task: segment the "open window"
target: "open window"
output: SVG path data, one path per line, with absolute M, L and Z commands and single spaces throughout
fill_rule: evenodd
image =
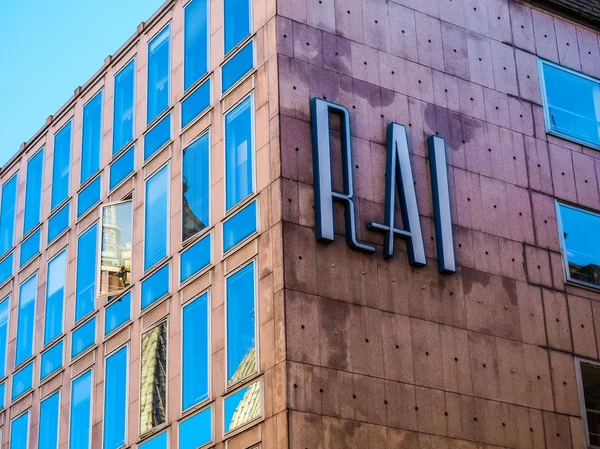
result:
M 100 296 L 113 296 L 126 289 L 131 283 L 132 232 L 133 226 L 133 210 L 132 199 L 106 205 L 102 209 L 101 249 L 100 260 L 100 275 L 99 292 Z

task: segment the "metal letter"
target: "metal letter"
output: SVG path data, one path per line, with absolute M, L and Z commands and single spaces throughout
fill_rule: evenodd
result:
M 445 140 L 437 136 L 431 136 L 428 140 L 433 197 L 435 220 L 436 236 L 439 271 L 442 273 L 456 273 L 456 266 L 454 248 L 448 177 Z
M 412 170 L 408 146 L 408 140 L 405 127 L 396 123 L 391 123 L 388 127 L 387 134 L 388 142 L 386 170 L 386 189 L 385 224 L 369 222 L 367 228 L 371 230 L 385 234 L 384 249 L 384 258 L 391 258 L 394 254 L 394 243 L 395 237 L 404 238 L 407 242 L 408 256 L 410 265 L 421 267 L 426 265 L 426 258 Z M 400 195 L 399 199 L 405 230 L 395 228 L 395 215 L 396 191 Z
M 337 201 L 345 205 L 345 232 L 348 246 L 354 250 L 369 253 L 375 253 L 375 246 L 357 240 L 355 205 L 353 199 L 354 192 L 353 188 L 352 157 L 350 138 L 350 123 L 349 112 L 342 106 L 313 97 L 311 104 L 314 184 L 316 219 L 316 230 L 317 240 L 321 242 L 330 243 L 334 241 L 334 221 L 333 200 Z M 330 124 L 329 115 L 330 111 L 336 113 L 340 116 L 342 165 L 344 192 L 333 191 L 331 165 Z

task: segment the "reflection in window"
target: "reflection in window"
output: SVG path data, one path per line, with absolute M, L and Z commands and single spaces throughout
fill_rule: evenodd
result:
M 135 155 L 135 147 L 133 146 L 117 158 L 118 159 L 110 166 L 110 183 L 109 188 L 111 190 L 124 180 L 129 175 L 134 171 L 135 161 L 134 159 Z
M 117 299 L 112 301 L 106 308 L 105 321 L 105 335 L 109 334 L 126 322 L 130 319 L 131 297 L 131 292 L 129 292 Z
M 208 67 L 208 0 L 193 0 L 186 5 L 184 12 L 184 91 L 189 88 L 204 75 L 207 73 Z
M 141 380 L 140 409 L 140 431 L 142 434 L 165 422 L 166 418 L 167 405 L 166 400 L 167 370 L 166 366 L 167 360 L 167 324 L 165 321 L 156 326 L 142 335 Z
M 20 267 L 22 267 L 31 260 L 38 254 L 40 253 L 41 235 L 41 228 L 40 228 L 29 236 L 26 240 L 22 242 L 21 246 L 20 255 Z
M 257 228 L 257 220 L 256 201 L 254 201 L 223 223 L 223 250 L 224 252 L 228 251 L 235 246 L 254 233 Z
M 104 410 L 104 449 L 117 449 L 125 445 L 125 439 L 127 420 L 127 391 L 128 383 L 127 379 L 128 355 L 128 348 L 124 347 L 106 359 L 106 374 L 105 387 Z
M 29 411 L 28 411 L 13 420 L 11 424 L 10 443 L 10 449 L 27 449 L 29 440 Z
M 24 393 L 32 388 L 33 382 L 33 362 L 31 362 L 19 371 L 15 373 L 13 377 L 12 394 L 12 401 Z
M 560 216 L 562 227 L 563 250 L 568 266 L 568 279 L 593 285 L 600 286 L 600 215 L 585 211 L 574 207 L 559 203 Z
M 246 74 L 251 71 L 254 66 L 254 60 L 253 41 L 249 41 L 242 49 L 223 65 L 222 72 L 222 92 L 225 92 Z
M 183 184 L 182 188 L 183 198 L 182 218 L 183 242 L 206 227 L 209 223 L 209 134 L 207 133 L 195 141 L 183 151 L 183 176 L 182 180 Z
M 18 365 L 33 355 L 33 345 L 35 326 L 35 305 L 37 294 L 37 275 L 34 275 L 26 281 L 20 286 L 19 297 L 19 303 L 16 348 L 16 356 L 15 365 Z
M 261 404 L 260 381 L 256 381 L 248 386 L 236 392 L 224 399 L 225 427 L 225 432 L 229 432 L 238 428 L 260 417 L 261 415 Z
M 5 253 L 12 248 L 14 241 L 15 207 L 16 209 L 17 193 L 17 175 L 14 175 L 9 181 L 4 184 L 2 188 L 0 210 L 0 255 Z
M 135 60 L 131 60 L 120 72 L 115 75 L 114 111 L 113 132 L 113 147 L 112 154 L 114 155 L 126 145 L 133 140 L 134 97 L 135 64 Z
M 144 260 L 144 270 L 148 270 L 167 255 L 168 219 L 169 166 L 170 165 L 166 165 L 150 178 L 146 182 L 145 221 Z
M 164 432 L 150 439 L 144 443 L 139 446 L 139 449 L 167 449 L 167 436 L 168 436 L 167 432 Z
M 226 184 L 226 207 L 227 211 L 253 192 L 253 153 L 252 130 L 253 125 L 252 100 L 251 95 L 225 116 Z
M 39 428 L 38 449 L 58 449 L 60 406 L 60 394 L 58 391 L 40 403 L 40 419 Z
M 169 107 L 169 85 L 170 63 L 170 25 L 168 25 L 155 37 L 148 44 L 148 111 L 147 123 L 150 123 L 165 110 Z
M 49 219 L 48 230 L 48 235 L 47 242 L 50 243 L 60 235 L 64 231 L 69 227 L 70 209 L 70 203 L 65 204 L 60 210 Z
M 26 192 L 24 215 L 24 222 L 23 235 L 25 235 L 40 223 L 42 186 L 43 182 L 43 174 L 44 148 L 29 160 L 27 165 Z
M 227 313 L 227 375 L 228 383 L 232 384 L 241 380 L 257 371 L 255 328 L 255 262 L 252 262 L 232 275 L 227 280 L 227 303 L 226 307 Z
M 83 134 L 81 164 L 81 178 L 80 182 L 83 183 L 93 175 L 100 167 L 100 154 L 102 130 L 102 106 L 103 94 L 101 90 L 83 107 Z
M 184 282 L 193 275 L 207 266 L 211 263 L 211 235 L 208 234 L 186 250 L 181 254 L 180 263 L 180 282 Z
M 75 311 L 75 323 L 95 309 L 95 292 L 97 241 L 97 226 L 95 223 L 91 228 L 78 237 L 77 252 L 77 265 L 76 288 Z
M 71 156 L 71 133 L 72 123 L 68 122 L 55 136 L 54 144 L 53 161 L 52 193 L 51 196 L 51 209 L 53 210 L 68 197 L 69 193 Z
M 6 360 L 8 336 L 8 328 L 10 301 L 10 295 L 0 302 L 0 379 L 6 375 Z
M 100 279 L 100 295 L 114 295 L 128 287 L 131 282 L 132 231 L 132 200 L 113 204 L 102 207 L 102 237 Z
M 204 294 L 183 308 L 183 326 L 182 373 L 182 405 L 184 410 L 208 398 L 209 360 L 209 334 L 208 317 L 209 309 L 208 292 Z
M 72 338 L 72 347 L 71 358 L 74 358 L 80 354 L 87 349 L 94 345 L 95 341 L 96 325 L 96 319 L 95 317 L 90 320 L 81 326 L 77 329 L 73 331 Z
M 65 290 L 67 263 L 67 251 L 64 250 L 48 263 L 48 274 L 46 290 L 45 320 L 44 331 L 44 346 L 54 339 L 63 332 L 63 314 L 65 295 Z
M 224 23 L 225 45 L 225 55 L 237 45 L 247 36 L 250 34 L 250 0 L 225 0 L 224 5 Z
M 201 412 L 183 421 L 179 425 L 179 449 L 195 449 L 204 446 L 213 440 L 212 432 L 212 408 L 207 408 Z
M 72 381 L 71 395 L 70 432 L 69 449 L 75 449 L 88 448 L 90 444 L 91 418 L 91 403 L 92 381 L 92 371 L 88 371 L 76 379 Z
M 587 430 L 589 437 L 589 444 L 595 447 L 600 446 L 600 367 L 591 364 L 581 363 L 581 379 L 584 397 L 587 421 Z
M 41 361 L 41 370 L 40 379 L 42 380 L 58 370 L 62 367 L 63 357 L 63 341 L 61 341 L 48 350 L 42 354 Z
M 164 297 L 169 292 L 170 280 L 170 266 L 167 264 L 142 282 L 141 293 L 141 304 L 142 310 L 146 308 L 158 300 Z

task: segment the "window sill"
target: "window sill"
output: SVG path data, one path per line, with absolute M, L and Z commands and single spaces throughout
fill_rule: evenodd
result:
M 580 281 L 572 279 L 569 278 L 565 283 L 566 286 L 568 286 L 580 288 L 593 292 L 598 293 L 600 293 L 600 285 L 584 282 L 586 281 Z
M 209 394 L 209 398 L 206 399 L 197 404 L 194 405 L 182 411 L 180 418 L 176 421 L 179 423 L 185 420 L 198 412 L 199 413 L 208 409 L 215 406 L 215 401 L 211 399 Z

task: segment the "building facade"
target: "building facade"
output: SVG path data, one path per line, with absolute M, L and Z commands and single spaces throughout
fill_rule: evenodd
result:
M 594 0 L 169 0 L 130 38 L 18 152 L 0 171 L 0 444 L 7 449 L 189 449 L 211 447 L 234 449 L 491 448 L 600 448 L 600 4 Z

